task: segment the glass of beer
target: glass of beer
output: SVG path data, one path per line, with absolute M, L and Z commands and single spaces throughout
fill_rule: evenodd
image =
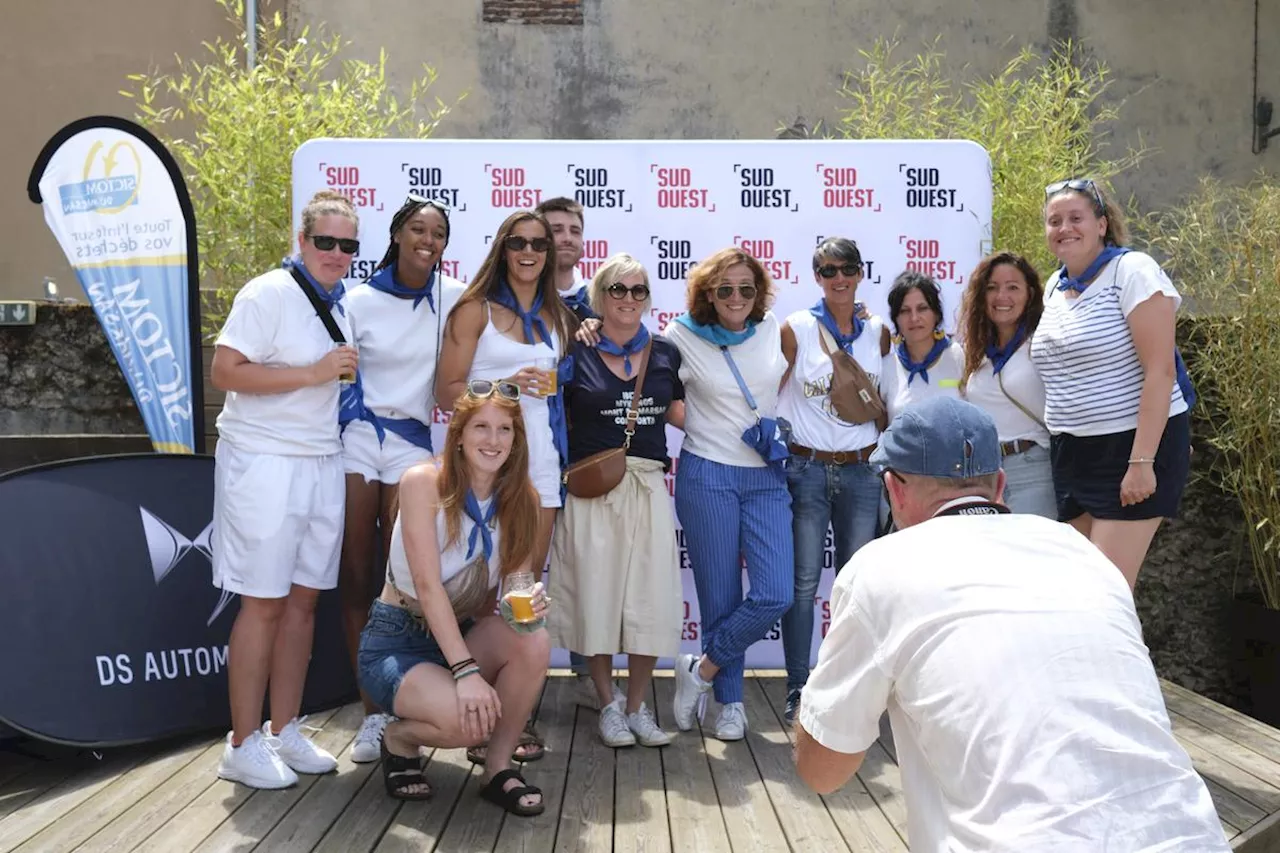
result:
M 521 571 L 508 574 L 504 581 L 504 597 L 511 608 L 514 620 L 522 624 L 527 624 L 537 621 L 532 602 L 536 580 L 533 572 L 527 571 Z
M 558 359 L 551 357 L 543 357 L 535 360 L 535 367 L 544 373 L 547 378 L 544 384 L 544 396 L 553 396 L 557 393 L 558 383 Z
M 340 385 L 347 385 L 352 384 L 356 381 L 356 376 L 355 372 L 346 372 L 339 374 L 338 381 Z M 354 349 L 348 345 L 339 345 L 337 349 Z

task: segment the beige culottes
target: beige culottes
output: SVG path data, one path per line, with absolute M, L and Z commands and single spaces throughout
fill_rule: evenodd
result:
M 568 495 L 554 533 L 548 593 L 553 602 L 548 615 L 548 629 L 554 645 L 587 655 L 625 653 L 667 657 L 678 654 L 683 617 L 683 594 L 672 504 L 665 485 L 661 462 L 628 456 L 626 475 L 616 488 L 600 498 L 586 499 Z

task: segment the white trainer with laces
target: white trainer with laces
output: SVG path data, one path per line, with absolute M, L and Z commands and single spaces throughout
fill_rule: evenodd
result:
M 673 714 L 677 727 L 683 731 L 689 731 L 693 726 L 699 701 L 712 687 L 711 683 L 704 682 L 696 673 L 699 658 L 691 654 L 682 654 L 675 660 L 674 671 L 676 684 L 673 706 Z
M 628 724 L 627 718 L 620 703 L 615 702 L 605 706 L 600 713 L 599 720 L 599 731 L 603 742 L 608 746 L 616 748 L 636 745 L 636 738 L 633 734 Z
M 744 704 L 740 702 L 733 702 L 722 706 L 715 728 L 715 737 L 723 741 L 736 741 L 741 740 L 745 737 L 747 722 Z
M 373 713 L 365 716 L 360 728 L 356 735 L 351 751 L 351 760 L 356 763 L 367 763 L 379 760 L 381 741 L 384 729 L 393 719 L 390 715 L 379 713 Z
M 245 739 L 239 747 L 232 746 L 232 734 L 228 732 L 224 753 L 217 772 L 220 778 L 246 785 L 253 788 L 270 790 L 286 788 L 298 784 L 297 774 L 283 762 L 275 751 L 280 739 L 255 731 Z
M 642 703 L 635 713 L 627 715 L 627 723 L 637 742 L 645 747 L 659 747 L 669 745 L 672 737 L 658 726 L 651 710 L 647 708 L 646 704 Z
M 279 742 L 275 749 L 281 760 L 295 772 L 318 775 L 328 773 L 337 768 L 337 759 L 302 733 L 301 726 L 307 717 L 291 719 L 276 737 Z M 264 724 L 263 731 L 264 735 L 271 735 L 271 720 Z

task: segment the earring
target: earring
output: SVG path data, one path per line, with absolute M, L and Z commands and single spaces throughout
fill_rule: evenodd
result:
M 944 339 L 946 335 L 944 331 L 940 328 L 935 328 L 933 335 L 934 340 L 939 341 Z
M 896 334 L 892 336 L 891 341 L 894 345 L 899 345 L 903 343 L 904 339 L 901 334 Z

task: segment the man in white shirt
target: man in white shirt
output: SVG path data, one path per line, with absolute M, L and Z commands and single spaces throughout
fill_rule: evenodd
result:
M 870 543 L 856 553 L 834 584 L 832 623 L 802 697 L 796 732 L 796 764 L 801 779 L 822 794 L 849 781 L 879 733 L 879 718 L 888 709 L 907 802 L 909 842 L 913 851 L 1229 851 L 1208 790 L 1175 740 L 1126 581 L 1117 568 L 1072 527 L 1032 515 L 1011 514 L 1000 502 L 1004 484 L 997 430 L 988 415 L 969 403 L 941 396 L 909 407 L 895 418 L 870 460 L 882 473 L 899 532 Z

